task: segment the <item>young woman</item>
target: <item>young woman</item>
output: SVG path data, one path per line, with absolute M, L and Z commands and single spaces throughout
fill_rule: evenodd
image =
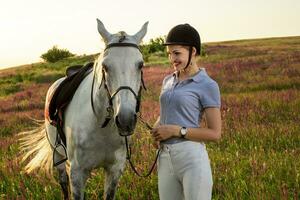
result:
M 204 142 L 207 141 L 215 141 L 221 138 L 220 94 L 218 84 L 207 75 L 204 68 L 198 68 L 196 61 L 196 56 L 200 54 L 201 46 L 200 37 L 196 29 L 188 24 L 180 24 L 171 29 L 167 36 L 166 41 L 167 50 L 170 62 L 174 69 L 174 73 L 165 77 L 163 81 L 160 97 L 160 116 L 156 122 L 152 133 L 154 140 L 158 142 L 162 149 L 159 157 L 158 166 L 158 183 L 160 200 L 202 200 L 211 199 L 212 187 L 213 184 L 210 163 Z M 205 116 L 207 127 L 200 127 L 200 123 L 203 115 Z

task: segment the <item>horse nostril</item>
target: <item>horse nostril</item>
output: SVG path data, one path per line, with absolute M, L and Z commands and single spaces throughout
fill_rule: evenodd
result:
M 125 118 L 121 118 L 123 117 L 118 115 L 115 117 L 115 122 L 118 128 L 125 131 L 132 131 L 134 128 L 136 124 L 137 120 L 137 116 L 138 115 L 134 114 L 130 117 Z
M 128 130 L 128 126 L 125 125 L 123 121 L 122 123 L 122 119 L 120 119 L 118 115 L 117 115 L 115 119 L 116 124 L 118 128 L 124 130 Z

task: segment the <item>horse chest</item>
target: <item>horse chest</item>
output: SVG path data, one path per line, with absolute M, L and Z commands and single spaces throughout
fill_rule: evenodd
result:
M 101 166 L 107 166 L 116 162 L 116 161 L 125 159 L 126 150 L 124 143 L 124 139 L 115 133 L 107 132 L 106 133 L 102 132 L 98 132 L 89 137 L 80 138 L 77 147 L 77 154 L 80 154 L 80 156 L 77 156 L 83 164 L 84 163 L 89 168 L 95 168 Z M 89 157 L 85 156 L 89 154 Z

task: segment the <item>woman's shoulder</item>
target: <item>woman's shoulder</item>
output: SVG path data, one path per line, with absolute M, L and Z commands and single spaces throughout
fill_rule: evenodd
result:
M 218 83 L 212 78 L 208 75 L 205 69 L 206 68 L 200 68 L 200 70 L 201 70 L 198 78 L 201 83 L 202 86 L 207 86 L 205 87 L 214 86 L 218 86 Z
M 217 108 L 220 104 L 220 90 L 217 82 L 207 74 L 205 70 L 204 71 L 201 78 L 201 82 L 199 85 L 199 89 L 201 96 L 202 104 L 207 107 L 210 106 L 217 106 Z

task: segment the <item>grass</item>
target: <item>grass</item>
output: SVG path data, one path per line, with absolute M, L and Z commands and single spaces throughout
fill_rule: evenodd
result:
M 300 37 L 289 37 L 287 38 L 278 38 L 232 41 L 206 44 L 205 50 L 208 55 L 199 59 L 199 65 L 206 67 L 207 72 L 218 82 L 221 90 L 222 100 L 221 112 L 223 121 L 223 132 L 222 139 L 216 143 L 207 143 L 207 147 L 210 157 L 214 177 L 213 199 L 299 199 L 300 195 L 300 122 Z M 34 126 L 28 116 L 39 119 L 43 119 L 43 105 L 47 89 L 53 81 L 64 74 L 65 67 L 71 64 L 81 64 L 93 59 L 95 55 L 84 57 L 70 58 L 55 64 L 40 63 L 14 69 L 0 71 L 0 188 L 0 199 L 61 199 L 60 187 L 58 183 L 38 173 L 27 175 L 22 173 L 23 164 L 19 164 L 18 155 L 20 154 L 16 140 L 16 133 L 22 130 L 28 130 Z M 172 72 L 165 59 L 153 54 L 144 70 L 145 81 L 148 91 L 143 91 L 142 106 L 142 117 L 149 122 L 153 124 L 159 114 L 159 108 L 158 97 L 162 80 L 165 75 Z M 142 179 L 135 176 L 128 165 L 120 181 L 116 199 L 129 199 L 134 200 L 147 199 L 158 200 L 156 172 L 150 178 Z M 151 144 L 151 139 L 146 129 L 139 123 L 133 139 L 133 159 L 139 170 L 144 171 L 150 167 L 155 155 L 155 150 Z M 103 194 L 104 175 L 102 170 L 94 170 L 87 184 L 86 193 L 88 199 L 101 199 Z

